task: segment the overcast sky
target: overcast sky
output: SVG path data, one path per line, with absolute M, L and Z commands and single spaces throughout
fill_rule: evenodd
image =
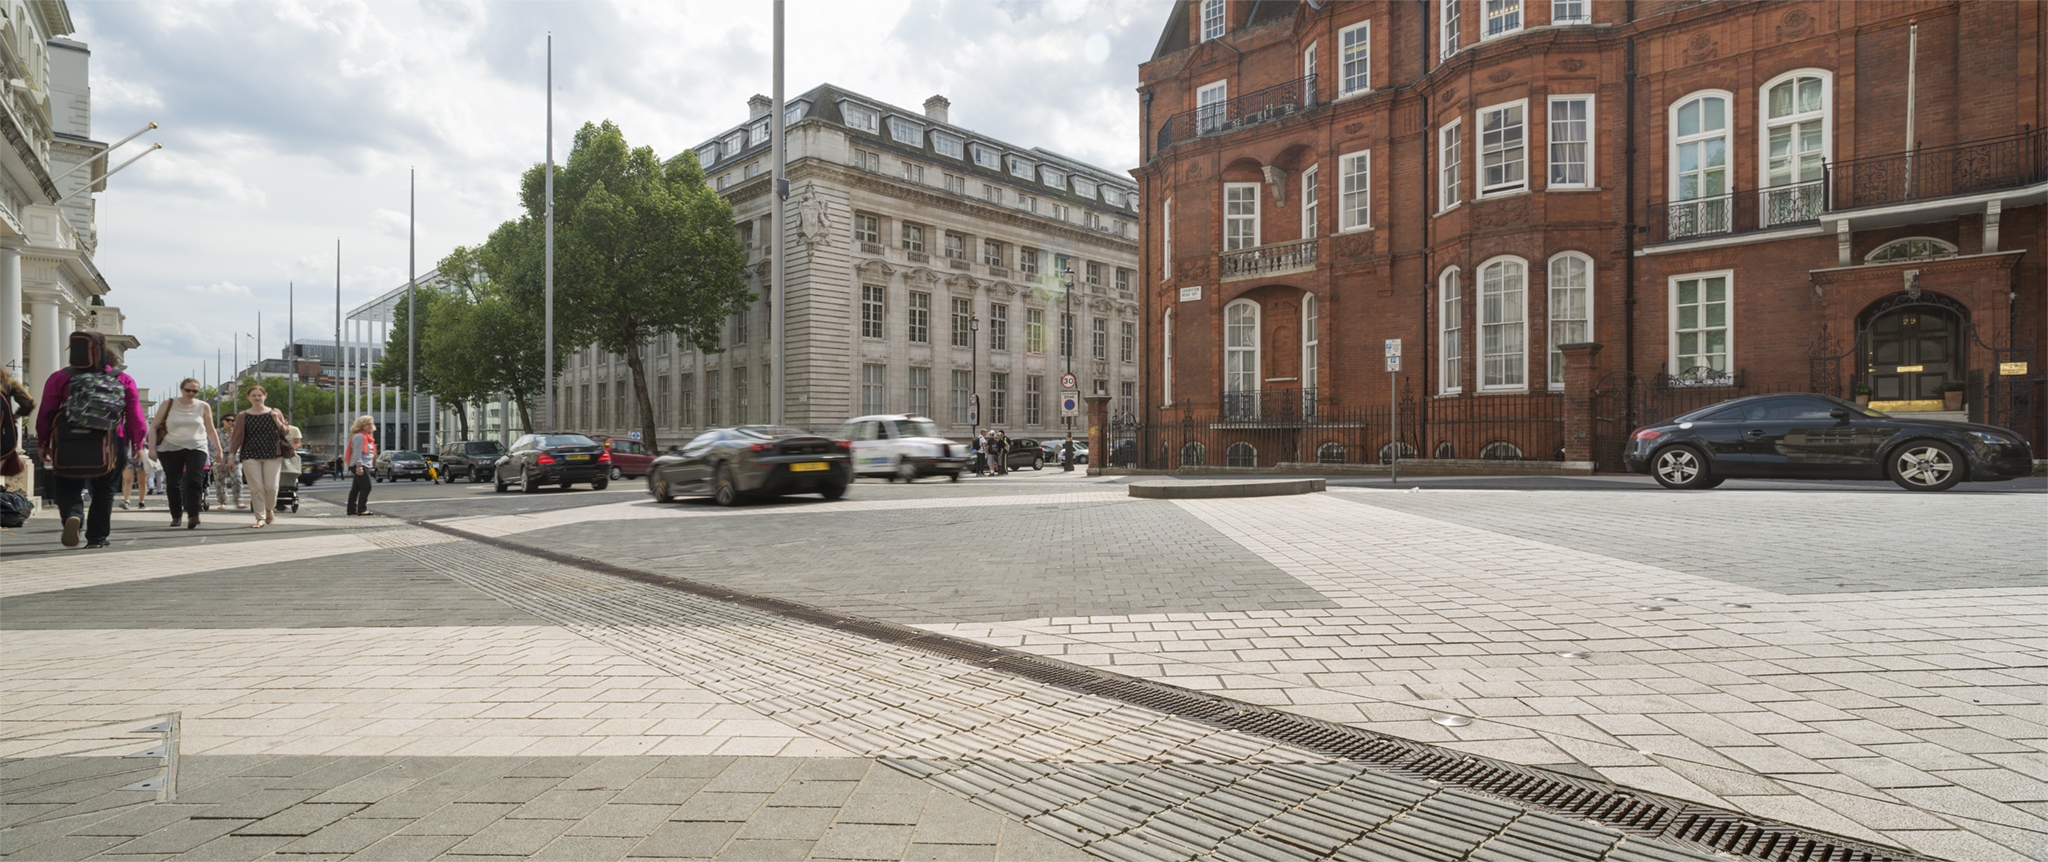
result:
M 113 178 L 98 199 L 99 265 L 142 348 L 128 354 L 130 372 L 159 398 L 189 373 L 211 380 L 215 351 L 252 360 L 260 309 L 263 352 L 274 357 L 287 341 L 287 284 L 297 282 L 297 334 L 331 339 L 335 312 L 336 240 L 341 240 L 341 305 L 348 310 L 404 282 L 407 276 L 407 170 L 418 168 L 417 270 L 424 274 L 453 246 L 474 244 L 515 213 L 517 176 L 545 156 L 545 36 L 553 32 L 557 160 L 582 122 L 611 119 L 632 142 L 671 156 L 745 120 L 747 97 L 771 91 L 772 8 L 768 2 L 267 2 L 71 3 L 77 34 L 90 47 L 95 138 L 113 142 L 153 120 L 162 127 L 137 141 L 166 147 Z M 1024 146 L 1042 146 L 1121 172 L 1137 161 L 1136 67 L 1153 48 L 1170 7 L 1166 0 L 913 0 L 790 0 L 786 21 L 786 91 L 791 97 L 825 81 L 914 110 L 935 93 L 951 99 L 951 122 Z

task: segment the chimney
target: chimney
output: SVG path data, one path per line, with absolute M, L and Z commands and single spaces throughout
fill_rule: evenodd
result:
M 772 101 L 768 96 L 757 94 L 748 99 L 749 120 L 768 114 L 772 108 Z
M 940 123 L 948 123 L 948 112 L 950 101 L 941 95 L 934 95 L 926 100 L 924 104 L 924 113 L 930 119 Z

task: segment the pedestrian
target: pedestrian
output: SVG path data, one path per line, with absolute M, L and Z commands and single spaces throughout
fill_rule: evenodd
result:
M 131 462 L 124 468 L 121 482 L 122 496 L 120 503 L 123 510 L 129 509 L 131 492 L 135 495 L 134 509 L 146 509 L 146 502 L 149 489 L 149 477 L 153 462 L 147 447 L 145 445 L 141 457 Z
M 971 444 L 971 454 L 973 459 L 972 472 L 977 476 L 982 475 L 985 469 L 986 461 L 986 435 L 984 431 L 976 434 Z
M 141 457 L 147 431 L 134 379 L 114 368 L 102 333 L 78 331 L 70 335 L 70 365 L 48 377 L 37 416 L 37 432 L 44 445 L 43 457 L 55 475 L 58 510 L 63 518 L 62 544 L 76 548 L 83 526 L 87 549 L 105 548 L 109 543 L 113 491 L 126 464 Z M 93 494 L 89 512 L 80 501 L 89 486 Z
M 232 451 L 223 448 L 212 461 L 212 482 L 216 503 L 216 510 L 227 510 L 230 496 L 236 509 L 247 508 L 242 501 L 242 483 L 233 465 Z M 221 418 L 218 440 L 230 440 L 234 437 L 236 416 L 232 414 Z
M 352 476 L 352 484 L 347 499 L 347 515 L 368 515 L 372 514 L 367 508 L 367 501 L 371 488 L 371 470 L 378 452 L 374 434 L 375 418 L 365 414 L 352 423 L 342 462 Z
M 165 492 L 172 517 L 170 526 L 196 530 L 204 507 L 204 487 L 209 473 L 209 455 L 221 451 L 221 442 L 215 431 L 211 404 L 199 398 L 201 383 L 193 377 L 181 381 L 179 395 L 162 403 L 152 423 L 152 443 L 164 473 Z
M 0 366 L 0 420 L 4 420 L 4 427 L 0 427 L 0 481 L 0 486 L 7 491 L 26 495 L 28 481 L 32 479 L 31 464 L 23 454 L 23 420 L 35 414 L 36 403 L 26 387 Z
M 255 518 L 252 528 L 262 528 L 273 522 L 279 471 L 287 450 L 286 433 L 289 422 L 282 412 L 267 406 L 267 392 L 261 385 L 251 386 L 247 394 L 252 406 L 237 415 L 229 447 L 230 459 L 240 466 L 243 480 L 249 491 L 250 507 Z
M 1008 453 L 1009 449 L 1007 437 L 999 430 L 994 430 L 992 434 L 991 456 L 995 475 L 1006 475 L 1008 471 Z

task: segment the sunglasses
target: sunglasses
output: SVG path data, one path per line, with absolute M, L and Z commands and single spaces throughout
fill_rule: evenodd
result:
M 187 388 L 182 391 L 187 394 L 198 394 L 201 390 L 194 388 Z

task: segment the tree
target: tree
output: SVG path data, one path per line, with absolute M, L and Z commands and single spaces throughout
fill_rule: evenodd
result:
M 556 344 L 593 345 L 626 358 L 633 380 L 645 444 L 659 448 L 641 345 L 656 337 L 674 335 L 706 352 L 716 352 L 721 322 L 755 299 L 744 284 L 745 255 L 734 228 L 731 204 L 709 187 L 693 152 L 687 151 L 664 163 L 650 147 L 630 148 L 620 130 L 608 121 L 579 128 L 567 161 L 556 173 Z M 536 166 L 523 177 L 521 195 L 528 217 L 503 225 L 486 246 L 508 270 L 515 293 L 530 307 L 537 307 L 542 277 L 541 230 L 545 217 L 545 167 Z

